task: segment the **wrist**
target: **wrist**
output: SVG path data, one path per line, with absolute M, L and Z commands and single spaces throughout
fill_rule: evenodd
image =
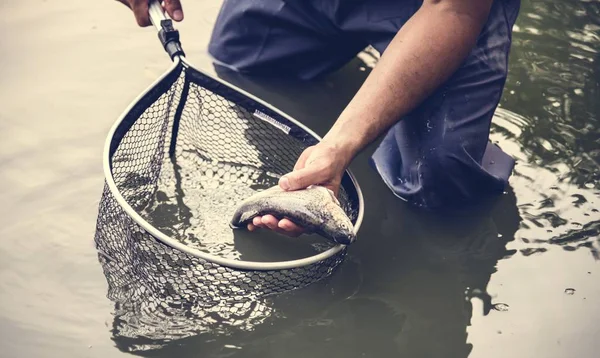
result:
M 343 164 L 345 169 L 349 165 L 352 160 L 360 150 L 360 146 L 355 135 L 353 136 L 346 133 L 341 133 L 332 128 L 323 138 L 321 143 L 329 148 L 334 152 L 336 156 Z

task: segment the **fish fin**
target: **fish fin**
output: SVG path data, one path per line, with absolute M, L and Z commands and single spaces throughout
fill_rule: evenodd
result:
M 315 185 L 311 185 L 306 188 L 308 189 L 312 187 L 316 187 L 324 189 L 327 191 L 333 201 L 339 206 L 341 206 L 340 202 L 339 201 L 334 192 L 330 189 L 323 186 Z
M 341 206 L 341 204 L 336 196 L 332 190 L 328 189 L 327 189 L 329 192 L 334 202 L 339 206 Z

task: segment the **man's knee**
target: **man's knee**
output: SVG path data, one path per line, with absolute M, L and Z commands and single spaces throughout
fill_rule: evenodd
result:
M 492 175 L 483 168 L 480 161 L 475 158 L 482 158 L 485 153 L 469 153 L 461 141 L 446 141 L 426 154 L 420 166 L 419 177 L 422 188 L 420 196 L 424 206 L 432 209 L 463 205 L 474 202 L 483 197 L 502 193 L 505 187 L 503 180 Z
M 208 52 L 216 64 L 240 72 L 252 72 L 256 64 L 270 30 L 270 22 L 280 6 L 280 1 L 274 0 L 261 2 L 255 1 L 231 0 L 223 3 L 214 25 L 208 45 Z

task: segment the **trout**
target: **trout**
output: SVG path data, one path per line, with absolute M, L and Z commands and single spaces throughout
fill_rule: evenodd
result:
M 270 214 L 279 219 L 287 218 L 308 231 L 318 234 L 337 243 L 347 245 L 353 243 L 356 239 L 356 234 L 352 223 L 332 191 L 322 186 L 312 185 L 302 190 L 284 191 L 278 185 L 257 193 L 244 200 L 236 210 L 230 223 L 232 228 L 240 228 L 246 226 L 254 217 Z

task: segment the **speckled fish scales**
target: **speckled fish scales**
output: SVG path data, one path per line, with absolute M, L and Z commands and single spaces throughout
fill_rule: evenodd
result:
M 292 191 L 284 191 L 279 186 L 275 186 L 253 195 L 242 202 L 235 212 L 231 221 L 231 227 L 238 228 L 246 226 L 254 217 L 270 214 L 280 219 L 286 217 L 309 231 L 320 235 L 335 242 L 347 245 L 353 243 L 356 237 L 353 225 L 333 193 L 325 187 L 313 185 L 305 189 Z

